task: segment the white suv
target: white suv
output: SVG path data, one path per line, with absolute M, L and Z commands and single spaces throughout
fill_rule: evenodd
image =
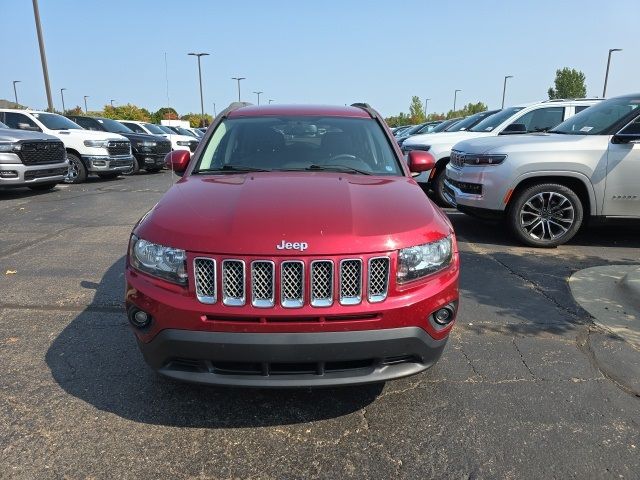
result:
M 85 181 L 89 173 L 94 173 L 103 178 L 113 178 L 132 168 L 133 160 L 129 139 L 117 134 L 86 130 L 62 115 L 42 111 L 7 109 L 0 109 L 0 122 L 4 123 L 11 128 L 22 130 L 42 132 L 56 137 L 64 143 L 69 163 L 69 171 L 66 181 L 70 183 L 80 183 Z
M 597 103 L 600 99 L 580 99 L 576 100 L 550 100 L 506 108 L 484 119 L 468 130 L 460 131 L 418 135 L 405 140 L 402 146 L 403 153 L 407 153 L 412 150 L 427 150 L 436 158 L 436 167 L 429 172 L 421 174 L 416 180 L 421 183 L 426 183 L 434 192 L 438 200 L 444 204 L 448 203 L 444 193 L 445 168 L 448 163 L 452 147 L 457 143 L 464 140 L 481 137 L 518 134 L 548 131 L 563 121 L 584 109 Z
M 552 247 L 567 242 L 575 235 L 585 218 L 610 219 L 617 218 L 640 219 L 640 93 L 608 99 L 582 112 L 552 129 L 548 133 L 505 137 L 479 138 L 460 142 L 454 146 L 449 164 L 446 169 L 445 193 L 460 211 L 474 216 L 490 218 L 502 218 L 520 241 L 531 246 Z
M 119 120 L 119 122 L 137 133 L 143 133 L 162 136 L 170 140 L 172 145 L 172 150 L 186 150 L 192 153 L 196 150 L 199 142 L 198 140 L 191 136 L 177 134 L 164 126 L 141 121 Z

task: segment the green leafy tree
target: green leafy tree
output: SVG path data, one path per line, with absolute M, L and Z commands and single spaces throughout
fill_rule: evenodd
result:
M 71 115 L 82 115 L 84 114 L 84 110 L 79 106 L 77 106 L 71 109 L 67 109 L 65 113 Z
M 127 104 L 125 105 L 120 105 L 116 106 L 106 105 L 105 106 L 102 112 L 97 112 L 98 114 L 108 118 L 125 120 L 146 121 L 152 121 L 152 115 L 148 110 L 131 104 Z
M 162 120 L 175 120 L 179 119 L 178 113 L 174 108 L 170 107 L 163 107 L 158 110 L 152 114 L 152 119 L 150 120 L 154 123 L 160 124 Z
M 464 117 L 487 110 L 488 109 L 487 105 L 482 102 L 475 103 L 469 103 L 465 105 L 460 109 L 455 111 L 451 110 L 445 115 L 447 119 L 460 117 Z
M 556 77 L 554 83 L 556 88 L 549 88 L 548 93 L 549 99 L 568 98 L 582 98 L 586 97 L 587 91 L 585 81 L 586 79 L 584 74 L 580 71 L 566 67 L 565 68 L 556 70 Z
M 409 108 L 409 112 L 410 122 L 414 124 L 424 123 L 426 118 L 424 108 L 421 99 L 417 96 L 412 96 L 411 103 Z
M 188 113 L 179 118 L 190 122 L 190 126 L 194 128 L 197 127 L 207 126 L 211 124 L 213 118 L 210 114 L 205 114 L 203 118 L 201 114 L 192 113 Z M 204 117 L 204 124 L 203 120 Z

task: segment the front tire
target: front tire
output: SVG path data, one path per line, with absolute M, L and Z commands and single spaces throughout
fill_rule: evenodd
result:
M 70 153 L 67 153 L 67 158 L 70 164 L 68 173 L 65 179 L 65 183 L 79 184 L 85 182 L 87 177 L 87 171 L 86 167 L 80 158 L 74 154 Z
M 519 192 L 512 201 L 507 214 L 507 221 L 510 228 L 516 238 L 527 245 L 536 247 L 551 248 L 566 243 L 576 234 L 583 222 L 583 206 L 581 200 L 573 190 L 563 185 L 557 184 L 538 184 Z
M 28 187 L 30 189 L 34 191 L 48 191 L 53 189 L 57 184 L 58 183 L 44 183 L 42 184 L 32 185 Z
M 439 204 L 444 207 L 454 207 L 446 198 L 444 194 L 444 183 L 446 176 L 446 164 L 439 169 L 432 180 L 432 188 L 436 199 Z
M 138 172 L 140 168 L 139 169 L 139 164 L 136 157 L 134 155 L 132 167 L 128 170 L 127 170 L 121 173 L 124 175 L 132 175 Z

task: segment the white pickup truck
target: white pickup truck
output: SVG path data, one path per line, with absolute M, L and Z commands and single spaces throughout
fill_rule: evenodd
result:
M 56 137 L 64 143 L 69 163 L 69 172 L 66 178 L 67 183 L 83 183 L 91 172 L 102 178 L 113 178 L 132 168 L 133 160 L 129 139 L 117 134 L 86 130 L 62 115 L 42 111 L 7 109 L 0 109 L 0 121 L 14 129 L 42 132 Z

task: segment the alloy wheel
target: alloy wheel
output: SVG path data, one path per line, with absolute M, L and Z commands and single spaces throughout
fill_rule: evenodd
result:
M 529 236 L 536 240 L 547 241 L 558 239 L 567 233 L 571 228 L 575 221 L 575 211 L 574 206 L 570 200 L 565 196 L 556 192 L 540 192 L 529 198 L 523 205 L 519 212 L 520 226 Z

